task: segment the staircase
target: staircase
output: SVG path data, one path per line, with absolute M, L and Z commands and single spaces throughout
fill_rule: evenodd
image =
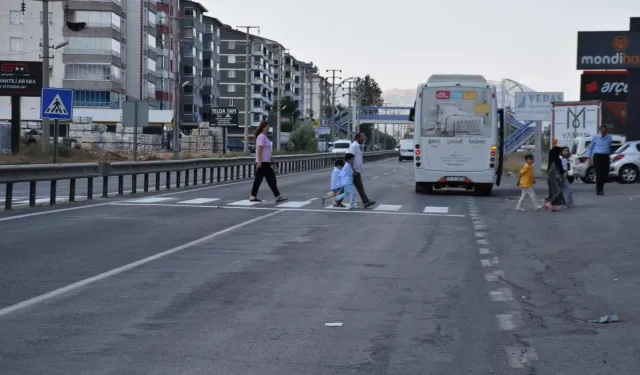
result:
M 507 138 L 504 143 L 504 153 L 510 153 L 516 151 L 519 147 L 528 142 L 535 133 L 535 127 L 531 126 L 535 122 L 529 122 L 523 123 L 515 119 L 514 112 L 507 110 L 507 113 L 505 117 L 505 124 L 512 127 L 517 130 Z

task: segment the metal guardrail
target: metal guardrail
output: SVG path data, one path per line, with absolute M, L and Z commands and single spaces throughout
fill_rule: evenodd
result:
M 102 178 L 102 198 L 108 198 L 109 177 L 118 177 L 118 195 L 124 195 L 124 176 L 131 176 L 131 194 L 138 194 L 138 177 L 142 176 L 142 192 L 149 192 L 149 176 L 155 174 L 155 190 L 159 192 L 163 173 L 166 190 L 172 186 L 172 173 L 176 174 L 175 180 L 176 188 L 180 188 L 183 182 L 185 187 L 192 183 L 196 186 L 200 180 L 201 184 L 211 184 L 226 181 L 249 179 L 255 174 L 256 165 L 254 156 L 216 159 L 211 158 L 182 160 L 97 163 L 52 164 L 9 165 L 0 166 L 0 183 L 5 183 L 5 211 L 12 210 L 12 204 L 14 183 L 29 183 L 29 207 L 36 206 L 36 189 L 38 181 L 50 181 L 50 192 L 49 205 L 55 205 L 57 201 L 57 182 L 61 180 L 69 180 L 69 201 L 76 202 L 76 180 L 87 179 L 87 200 L 93 200 L 93 182 L 95 178 Z M 284 174 L 333 167 L 336 159 L 343 158 L 345 154 L 329 153 L 275 156 L 272 163 L 278 167 L 278 174 Z M 375 161 L 397 156 L 397 151 L 363 152 L 364 161 Z M 209 181 L 207 182 L 207 170 L 209 170 Z M 181 178 L 184 171 L 184 180 Z

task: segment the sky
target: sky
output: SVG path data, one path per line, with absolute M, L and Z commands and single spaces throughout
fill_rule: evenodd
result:
M 565 100 L 579 100 L 579 73 L 576 69 L 577 31 L 629 30 L 629 17 L 640 17 L 640 0 L 634 0 L 446 0 L 395 0 L 391 1 L 359 0 L 200 0 L 212 16 L 231 26 L 260 26 L 260 35 L 281 42 L 296 58 L 316 64 L 323 75 L 327 69 L 342 69 L 342 78 L 369 74 L 378 81 L 382 89 L 414 89 L 432 74 L 481 74 L 492 81 L 507 78 L 526 84 L 536 91 L 565 92 Z

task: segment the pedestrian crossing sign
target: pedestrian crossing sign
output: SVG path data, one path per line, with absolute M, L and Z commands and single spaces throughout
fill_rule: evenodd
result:
M 69 89 L 53 88 L 43 88 L 41 96 L 41 119 L 66 120 L 71 120 L 73 115 L 73 90 Z

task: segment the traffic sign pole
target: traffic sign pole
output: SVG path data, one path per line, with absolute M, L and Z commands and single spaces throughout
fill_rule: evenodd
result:
M 53 163 L 55 164 L 57 163 L 58 143 L 59 124 L 59 120 L 55 119 L 57 120 L 54 120 L 54 134 L 53 153 Z

